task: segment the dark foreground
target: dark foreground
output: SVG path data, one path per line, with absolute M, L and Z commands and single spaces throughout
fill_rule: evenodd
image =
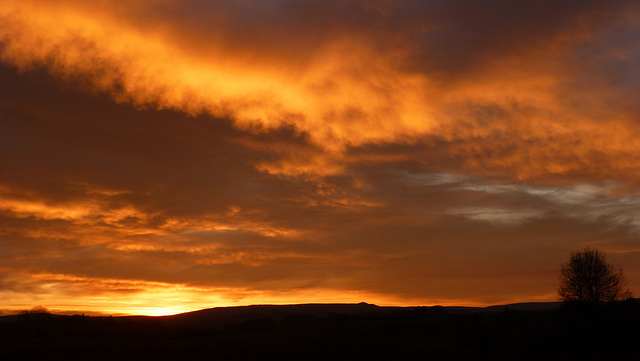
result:
M 636 300 L 600 307 L 568 307 L 555 304 L 513 305 L 481 309 L 430 307 L 408 308 L 385 308 L 367 304 L 339 305 L 256 306 L 212 309 L 168 317 L 105 317 L 59 316 L 47 314 L 29 314 L 0 317 L 0 360 L 263 360 L 267 359 L 290 360 L 594 360 L 639 360 L 640 306 Z

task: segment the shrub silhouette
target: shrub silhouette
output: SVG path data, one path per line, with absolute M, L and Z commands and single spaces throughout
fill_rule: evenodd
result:
M 621 267 L 615 270 L 613 265 L 607 263 L 605 254 L 598 250 L 585 249 L 585 250 L 571 253 L 570 259 L 567 263 L 562 265 L 559 279 L 560 283 L 558 291 L 559 295 L 564 302 L 574 302 L 593 304 L 599 304 L 624 300 L 632 297 L 631 293 L 628 289 Z
M 20 312 L 23 314 L 49 314 L 50 312 L 46 307 L 40 306 L 35 306 L 29 310 Z

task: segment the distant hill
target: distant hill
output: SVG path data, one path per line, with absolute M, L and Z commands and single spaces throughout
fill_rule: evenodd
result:
M 562 302 L 530 302 L 526 303 L 519 303 L 503 305 L 491 306 L 483 308 L 484 311 L 489 312 L 502 311 L 506 308 L 513 311 L 523 311 L 532 312 L 549 311 L 558 310 L 562 306 Z
M 319 318 L 343 316 L 349 315 L 353 316 L 378 315 L 394 313 L 412 312 L 416 310 L 441 310 L 449 314 L 470 313 L 490 313 L 501 312 L 506 308 L 515 311 L 537 312 L 557 310 L 561 307 L 561 302 L 537 303 L 521 303 L 483 307 L 441 306 L 393 307 L 384 307 L 362 302 L 358 304 L 307 304 L 285 305 L 259 305 L 211 308 L 202 310 L 167 316 L 128 316 L 133 318 L 144 317 L 152 317 L 165 320 L 177 325 L 187 325 L 197 327 L 238 323 L 253 319 L 260 319 L 269 318 L 275 321 L 303 316 Z
M 275 321 L 281 321 L 286 318 L 305 317 L 322 318 L 331 316 L 348 315 L 370 315 L 414 309 L 403 307 L 380 307 L 372 304 L 362 303 L 358 304 L 308 304 L 286 305 L 259 305 L 228 307 L 220 307 L 167 316 L 156 317 L 178 325 L 190 325 L 194 326 L 215 325 L 220 325 L 244 322 L 248 320 L 269 318 Z
M 485 313 L 500 312 L 507 308 L 516 311 L 549 311 L 559 309 L 563 305 L 559 302 L 538 302 L 520 303 L 482 307 L 452 306 L 380 306 L 362 302 L 357 304 L 321 304 L 263 305 L 257 305 L 222 307 L 218 307 L 187 312 L 174 315 L 162 316 L 120 315 L 112 317 L 133 318 L 146 318 L 150 317 L 178 323 L 217 323 L 221 322 L 225 323 L 242 321 L 253 318 L 269 317 L 278 320 L 288 316 L 304 314 L 316 317 L 323 317 L 333 314 L 345 314 L 360 315 L 407 311 L 418 309 L 436 309 L 445 310 L 449 313 Z M 18 316 L 14 314 L 0 315 L 0 322 L 12 319 Z M 78 312 L 67 311 L 61 315 L 68 316 L 78 315 Z M 87 316 L 98 317 L 109 317 L 99 314 Z M 51 313 L 58 315 L 55 311 Z

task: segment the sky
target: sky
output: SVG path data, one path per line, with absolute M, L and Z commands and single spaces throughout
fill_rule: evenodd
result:
M 213 307 L 258 304 L 369 302 L 381 305 L 483 305 L 557 300 L 558 271 L 572 251 L 595 247 L 607 253 L 610 263 L 623 268 L 631 290 L 640 295 L 640 7 L 637 1 L 343 0 L 130 0 L 0 0 L 0 309 L 6 314 L 40 305 L 54 311 L 162 315 Z

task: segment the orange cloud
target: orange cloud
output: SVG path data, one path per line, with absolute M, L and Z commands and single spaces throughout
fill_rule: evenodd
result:
M 0 14 L 4 24 L 0 34 L 3 43 L 1 59 L 22 69 L 44 66 L 57 75 L 80 82 L 97 91 L 110 93 L 118 102 L 131 102 L 138 106 L 176 109 L 192 114 L 207 113 L 219 117 L 231 116 L 239 128 L 253 133 L 288 126 L 304 134 L 324 151 L 303 156 L 286 156 L 275 162 L 260 161 L 257 168 L 273 174 L 296 175 L 331 175 L 344 171 L 344 149 L 368 144 L 419 143 L 426 137 L 435 137 L 448 143 L 448 152 L 464 170 L 488 175 L 507 174 L 516 179 L 542 179 L 548 176 L 569 176 L 578 173 L 598 177 L 611 176 L 631 180 L 639 177 L 633 155 L 637 152 L 635 122 L 638 113 L 619 113 L 602 103 L 598 108 L 574 105 L 582 94 L 593 100 L 607 92 L 607 84 L 598 84 L 602 91 L 566 88 L 578 74 L 564 60 L 586 43 L 599 41 L 593 32 L 567 26 L 530 47 L 518 46 L 518 53 L 503 53 L 501 57 L 482 57 L 474 70 L 445 78 L 439 73 L 419 72 L 403 65 L 415 50 L 414 44 L 393 47 L 386 44 L 406 40 L 408 31 L 412 36 L 429 36 L 429 27 L 413 25 L 377 39 L 369 38 L 360 31 L 344 32 L 322 40 L 305 55 L 304 61 L 272 52 L 266 47 L 223 29 L 212 31 L 210 42 L 190 41 L 169 23 L 139 22 L 141 15 L 157 6 L 166 10 L 180 6 L 172 2 L 137 2 L 126 6 L 109 1 L 79 6 L 72 2 L 6 1 Z M 361 9 L 383 16 L 392 10 L 387 6 Z M 277 35 L 266 30 L 266 42 L 277 48 Z M 592 14 L 577 17 L 576 22 L 595 22 L 599 17 Z M 425 63 L 441 54 L 424 55 Z M 612 57 L 632 56 L 623 52 Z M 561 93 L 578 90 L 578 95 Z M 230 25 L 220 18 L 220 26 Z
M 193 114 L 207 112 L 215 116 L 232 116 L 240 128 L 256 131 L 292 124 L 300 131 L 308 133 L 313 140 L 330 149 L 340 149 L 347 144 L 360 144 L 371 141 L 390 140 L 405 133 L 426 132 L 431 126 L 427 104 L 422 97 L 425 78 L 403 74 L 390 67 L 388 58 L 357 44 L 356 39 L 338 39 L 320 49 L 316 49 L 311 63 L 291 74 L 286 63 L 280 71 L 258 61 L 239 61 L 237 66 L 232 54 L 225 53 L 226 49 L 212 49 L 213 55 L 203 59 L 162 38 L 162 34 L 135 27 L 115 19 L 115 15 L 101 7 L 93 9 L 73 7 L 64 2 L 42 4 L 29 1 L 8 1 L 0 15 L 6 24 L 0 36 L 3 40 L 2 59 L 23 69 L 43 65 L 56 74 L 88 83 L 94 89 L 111 93 L 119 101 L 130 101 L 137 105 L 178 109 Z M 217 53 L 224 59 L 219 62 Z

